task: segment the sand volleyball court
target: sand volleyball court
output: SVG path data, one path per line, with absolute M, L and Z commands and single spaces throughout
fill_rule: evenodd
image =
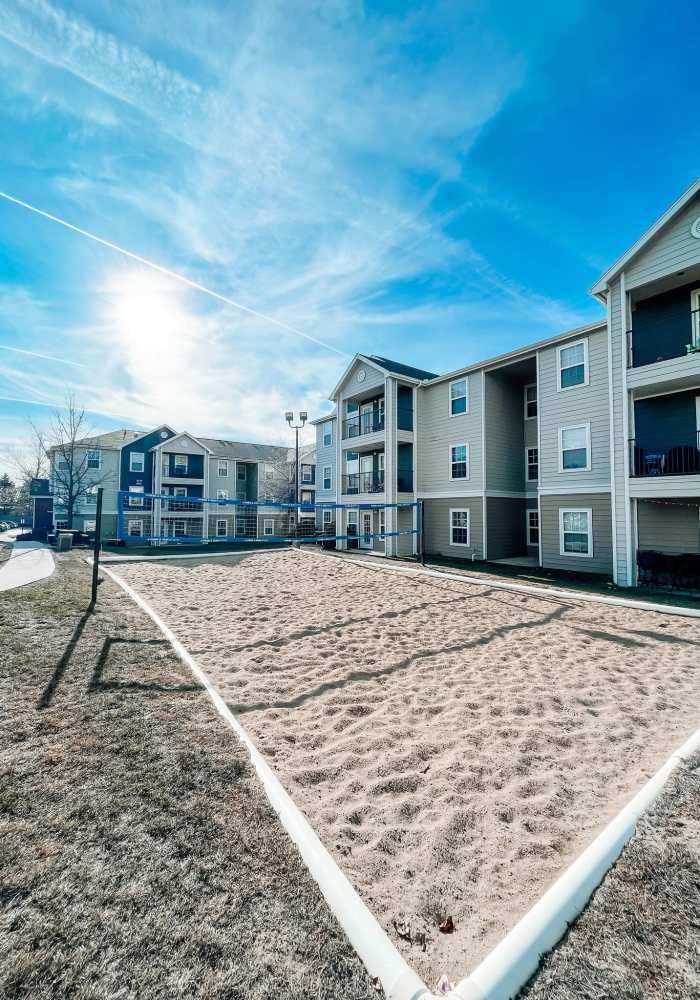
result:
M 118 572 L 155 608 L 208 673 L 374 913 L 430 987 L 444 971 L 455 981 L 472 969 L 606 823 L 700 723 L 700 626 L 697 620 L 562 599 L 526 596 L 475 585 L 382 572 L 330 555 L 289 550 L 256 554 L 237 562 L 138 562 L 119 565 Z M 438 926 L 451 916 L 455 931 L 443 934 Z

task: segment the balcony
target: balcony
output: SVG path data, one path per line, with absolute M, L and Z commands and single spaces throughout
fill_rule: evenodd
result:
M 201 513 L 203 508 L 202 500 L 198 501 L 184 498 L 177 499 L 162 501 L 162 510 L 170 512 L 194 512 Z
M 363 472 L 347 474 L 343 476 L 343 491 L 344 495 L 382 493 L 384 490 L 384 471 L 368 471 Z
M 647 448 L 634 439 L 629 440 L 630 476 L 634 478 L 650 478 L 676 476 L 700 475 L 700 431 L 696 431 L 695 443 L 678 443 L 666 448 Z
M 344 440 L 360 437 L 360 436 L 379 432 L 384 430 L 385 424 L 384 411 L 373 410 L 362 413 L 358 413 L 342 421 L 342 436 Z

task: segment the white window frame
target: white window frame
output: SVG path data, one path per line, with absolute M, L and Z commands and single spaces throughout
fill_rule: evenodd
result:
M 173 533 L 171 537 L 186 537 L 187 533 L 187 523 L 185 519 L 179 518 L 181 519 L 173 519 L 172 524 L 172 529 Z M 178 533 L 175 526 L 180 524 L 182 525 L 182 533 Z
M 229 500 L 229 493 L 228 489 L 217 489 L 216 494 L 216 500 Z
M 539 547 L 539 508 L 527 508 L 525 513 L 526 515 L 526 545 L 530 547 Z M 531 541 L 531 535 L 532 525 L 530 521 L 530 518 L 533 514 L 537 516 L 537 526 L 536 528 L 538 535 L 537 541 Z
M 228 527 L 226 519 L 216 519 L 216 537 L 220 537 L 228 535 Z M 220 528 L 223 524 L 223 531 L 220 530 Z
M 229 461 L 226 459 L 217 459 L 217 478 L 227 478 L 229 474 Z
M 333 443 L 333 421 L 327 421 L 322 424 L 322 439 L 323 447 L 332 447 Z
M 450 481 L 461 482 L 467 482 L 470 478 L 470 450 L 468 442 L 458 442 L 450 444 L 448 452 L 448 458 L 449 462 L 448 469 Z M 460 447 L 464 447 L 466 451 L 466 476 L 453 476 L 453 463 L 452 452 L 454 448 L 458 448 Z
M 183 469 L 186 475 L 189 471 L 188 462 L 188 454 L 175 454 L 173 462 L 173 476 L 176 477 L 179 475 L 178 468 Z
M 332 490 L 332 465 L 323 466 L 323 472 L 322 481 L 324 490 Z M 326 481 L 328 481 L 328 486 L 326 486 Z M 325 475 L 327 471 L 328 475 Z
M 96 531 L 96 520 L 84 520 L 83 529 L 84 532 Z
M 263 536 L 274 536 L 274 518 L 263 518 Z
M 525 451 L 525 476 L 526 484 L 534 484 L 539 482 L 539 449 L 537 445 L 532 446 L 526 446 Z M 538 473 L 536 478 L 530 478 L 529 474 L 530 468 L 529 454 L 532 450 L 538 456 L 535 463 L 537 467 Z
M 589 385 L 589 363 L 588 338 L 584 338 L 580 340 L 563 344 L 558 346 L 556 355 L 557 361 L 557 392 L 561 392 L 579 389 L 585 386 Z M 562 351 L 575 347 L 583 344 L 584 354 L 584 381 L 575 385 L 563 387 L 561 383 L 562 370 L 561 363 L 561 355 Z
M 559 508 L 559 530 L 560 554 L 561 556 L 577 558 L 593 558 L 592 508 L 568 508 Z M 588 552 L 584 553 L 565 551 L 564 542 L 564 515 L 568 513 L 585 513 L 587 517 L 588 528 L 587 532 L 588 540 Z
M 99 471 L 102 466 L 102 453 L 100 448 L 92 448 L 90 449 L 86 449 L 86 468 L 95 471 Z M 97 465 L 91 465 L 91 455 L 97 455 Z
M 161 456 L 161 473 L 162 477 L 169 478 L 171 473 L 169 471 L 170 467 L 170 457 L 169 453 L 164 452 Z
M 314 482 L 313 471 L 313 466 L 309 464 L 301 464 L 301 482 L 304 483 L 309 484 Z
M 458 417 L 463 416 L 469 413 L 470 406 L 469 389 L 469 381 L 468 376 L 466 376 L 450 381 L 448 387 L 448 415 L 451 417 Z M 465 410 L 461 412 L 453 412 L 452 407 L 453 400 L 452 391 L 452 387 L 460 383 L 464 383 L 465 391 L 463 396 L 456 397 L 458 400 L 464 398 L 466 401 Z
M 537 419 L 539 411 L 539 394 L 537 390 L 537 383 L 534 382 L 524 385 L 523 390 L 524 420 L 530 420 Z M 536 391 L 535 403 L 537 411 L 534 415 L 528 415 L 528 404 L 527 391 L 533 387 Z
M 456 547 L 470 547 L 471 543 L 471 516 L 469 508 L 449 508 L 449 545 Z M 467 523 L 466 527 L 467 533 L 467 542 L 455 542 L 453 534 L 455 527 L 453 524 L 453 513 L 467 513 Z
M 591 471 L 592 466 L 591 443 L 591 426 L 589 422 L 572 425 L 563 425 L 558 428 L 558 460 L 559 472 L 566 475 L 571 474 L 579 474 L 585 472 Z M 576 469 L 565 469 L 563 461 L 563 435 L 565 431 L 585 429 L 586 435 L 586 466 Z
M 144 504 L 144 497 L 143 499 L 144 490 L 144 486 L 129 486 L 129 502 L 128 506 L 131 508 L 143 508 Z M 140 499 L 136 500 L 133 494 L 140 495 Z
M 66 471 L 69 469 L 70 465 L 66 457 L 64 456 L 59 456 L 57 462 L 56 467 L 58 471 Z
M 145 473 L 145 453 L 133 451 L 129 453 L 129 471 L 133 473 Z M 134 468 L 134 460 L 139 458 L 140 462 L 141 468 Z
M 331 524 L 333 520 L 333 511 L 330 509 L 324 509 L 322 513 L 322 522 L 324 526 Z
M 127 533 L 128 537 L 143 537 L 143 519 L 129 519 L 127 527 Z M 131 529 L 136 525 L 138 525 L 138 531 L 135 532 Z

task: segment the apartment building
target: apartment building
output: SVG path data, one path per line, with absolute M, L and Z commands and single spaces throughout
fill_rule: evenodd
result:
M 334 412 L 316 420 L 320 499 L 342 502 L 335 533 L 352 536 L 349 545 L 398 556 L 415 547 L 415 537 L 390 535 L 405 526 L 408 510 L 363 510 L 361 503 L 423 500 L 425 551 L 457 558 L 514 561 L 527 565 L 604 574 L 626 587 L 637 582 L 637 551 L 650 549 L 667 553 L 700 553 L 700 179 L 594 285 L 590 292 L 605 306 L 607 315 L 597 322 L 440 376 L 372 355 L 356 355 L 331 394 Z
M 195 436 L 164 425 L 150 431 L 117 430 L 78 441 L 72 461 L 59 444 L 50 451 L 55 527 L 68 527 L 65 506 L 61 506 L 61 477 L 71 461 L 79 469 L 89 488 L 82 491 L 70 527 L 90 532 L 95 530 L 96 486 L 104 487 L 102 537 L 113 538 L 117 535 L 118 491 L 130 493 L 124 508 L 124 527 L 129 540 L 136 544 L 145 537 L 200 538 L 204 541 L 232 535 L 276 534 L 279 511 L 264 502 L 292 502 L 295 496 L 295 449 Z M 305 503 L 315 502 L 315 456 L 313 447 L 300 449 L 299 478 L 300 500 Z M 202 508 L 201 498 L 217 500 L 246 500 L 257 505 L 244 511 L 231 506 Z M 173 498 L 155 506 L 144 500 L 144 493 Z

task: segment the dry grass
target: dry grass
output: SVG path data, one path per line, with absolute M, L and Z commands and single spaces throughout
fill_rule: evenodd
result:
M 545 960 L 540 972 L 522 995 L 530 1000 L 643 1000 L 683 1000 L 700 996 L 700 753 L 677 770 L 661 798 L 640 821 L 636 834 L 562 944 Z
M 12 549 L 12 544 L 4 541 L 0 541 L 0 566 L 11 557 L 10 556 Z
M 88 571 L 75 557 L 60 560 L 56 575 L 43 584 L 0 595 L 0 705 L 0 996 L 11 998 L 140 998 L 205 997 L 220 1000 L 260 1000 L 271 997 L 358 1000 L 378 995 L 265 800 L 242 751 L 152 624 L 109 583 L 102 585 L 97 612 L 87 615 Z

